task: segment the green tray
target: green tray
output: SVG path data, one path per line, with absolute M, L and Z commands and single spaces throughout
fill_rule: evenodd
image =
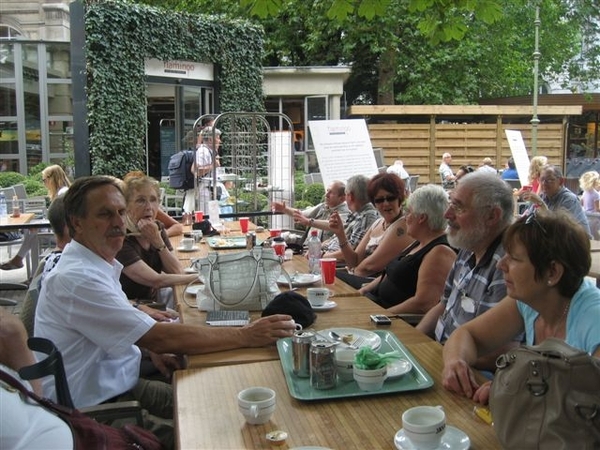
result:
M 218 237 L 209 237 L 205 238 L 208 245 L 212 248 L 217 250 L 222 249 L 246 249 L 246 236 L 238 237 L 234 237 L 220 236 Z M 257 238 L 256 245 L 260 245 L 262 242 L 262 240 Z M 223 245 L 218 245 L 222 242 L 220 241 L 224 241 Z
M 282 366 L 288 387 L 291 396 L 299 400 L 317 400 L 387 394 L 393 393 L 426 389 L 433 385 L 433 380 L 412 355 L 392 332 L 381 330 L 373 331 L 380 336 L 382 342 L 378 352 L 384 353 L 396 350 L 402 354 L 404 359 L 410 361 L 413 367 L 411 371 L 396 379 L 386 380 L 382 389 L 374 392 L 361 391 L 355 381 L 342 381 L 338 379 L 336 387 L 328 390 L 321 390 L 313 389 L 310 385 L 310 379 L 297 377 L 293 373 L 292 343 L 290 337 L 277 340 L 277 346 Z

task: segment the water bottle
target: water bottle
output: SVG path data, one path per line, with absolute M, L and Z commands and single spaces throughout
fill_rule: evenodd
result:
M 6 199 L 5 194 L 4 192 L 0 192 L 0 222 L 7 223 L 8 221 L 8 215 Z
M 312 230 L 310 237 L 307 244 L 308 250 L 308 255 L 309 273 L 316 275 L 320 275 L 320 259 L 322 255 L 321 242 L 318 236 L 318 230 Z

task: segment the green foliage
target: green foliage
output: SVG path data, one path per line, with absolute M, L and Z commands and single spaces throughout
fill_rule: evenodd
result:
M 101 2 L 85 0 L 86 8 L 85 16 L 88 124 L 90 132 L 90 154 L 93 174 L 108 174 L 121 177 L 128 172 L 145 166 L 144 146 L 146 129 L 146 90 L 144 67 L 144 59 L 203 61 L 214 64 L 219 70 L 218 88 L 221 111 L 264 111 L 262 99 L 262 79 L 263 29 L 244 20 L 204 15 L 194 15 L 134 4 L 121 0 Z
M 29 169 L 29 175 L 32 176 L 36 175 L 40 175 L 40 181 L 41 179 L 41 172 L 47 167 L 51 165 L 50 163 L 42 162 L 34 166 Z
M 22 183 L 27 177 L 17 172 L 6 171 L 8 172 L 0 172 L 0 187 L 9 187 L 16 184 Z
M 311 205 L 315 205 L 322 202 L 325 194 L 325 190 L 323 184 L 319 183 L 316 183 L 306 186 L 302 198 L 306 201 L 310 203 Z
M 34 176 L 31 176 L 23 181 L 28 197 L 41 196 L 47 196 L 48 192 L 45 186 L 40 177 L 38 175 Z

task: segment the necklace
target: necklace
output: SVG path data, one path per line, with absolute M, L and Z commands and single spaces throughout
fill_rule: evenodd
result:
M 398 214 L 389 224 L 384 220 L 382 226 L 384 232 L 385 232 L 387 228 L 400 218 L 402 216 L 402 212 Z
M 556 326 L 555 327 L 551 337 L 556 337 L 557 334 L 560 327 L 564 320 L 565 324 L 565 335 L 566 333 L 566 317 L 570 306 L 571 300 L 569 300 L 566 305 L 560 318 Z

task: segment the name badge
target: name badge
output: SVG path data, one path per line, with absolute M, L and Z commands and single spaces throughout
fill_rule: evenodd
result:
M 473 299 L 465 295 L 463 295 L 461 299 L 461 306 L 464 311 L 471 314 L 475 312 L 475 303 Z

